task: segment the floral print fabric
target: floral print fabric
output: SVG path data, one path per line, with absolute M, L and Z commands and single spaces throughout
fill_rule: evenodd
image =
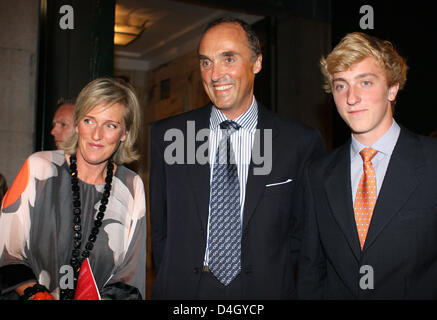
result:
M 17 264 L 21 264 L 30 268 L 39 283 L 47 287 L 55 298 L 59 298 L 60 283 L 70 259 L 73 245 L 73 235 L 72 194 L 69 168 L 63 151 L 45 151 L 34 154 L 27 159 L 3 200 L 0 218 L 0 267 Z M 113 179 L 111 193 L 97 239 L 90 254 L 90 264 L 102 298 L 132 298 L 132 287 L 137 288 L 143 300 L 145 296 L 146 256 L 146 208 L 144 188 L 141 178 L 134 172 L 123 166 L 117 166 Z M 79 181 L 82 215 L 82 250 L 86 243 L 100 204 L 104 185 L 92 185 Z M 16 287 L 0 288 L 2 294 L 12 291 Z

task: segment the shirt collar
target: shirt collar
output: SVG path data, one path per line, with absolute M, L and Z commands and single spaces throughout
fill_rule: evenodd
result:
M 385 155 L 391 156 L 395 146 L 400 133 L 400 127 L 393 118 L 393 123 L 387 132 L 382 136 L 370 147 Z M 362 144 L 352 135 L 351 142 L 351 160 L 358 156 L 360 151 L 368 146 Z
M 244 113 L 237 118 L 233 120 L 242 128 L 249 130 L 256 129 L 258 117 L 258 104 L 254 96 L 251 105 Z M 221 122 L 229 120 L 217 107 L 213 105 L 210 118 L 210 127 L 212 131 L 218 128 Z

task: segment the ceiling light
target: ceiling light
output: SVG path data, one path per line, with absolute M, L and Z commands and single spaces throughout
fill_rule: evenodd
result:
M 114 44 L 123 46 L 127 45 L 139 37 L 145 29 L 145 25 L 147 21 L 145 21 L 142 26 L 135 26 L 129 25 L 115 24 L 114 27 Z

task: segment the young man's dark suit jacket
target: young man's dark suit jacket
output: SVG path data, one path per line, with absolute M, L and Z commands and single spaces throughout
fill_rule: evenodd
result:
M 351 188 L 350 169 L 350 141 L 338 149 L 313 163 L 309 170 L 306 181 L 308 212 L 300 262 L 300 275 L 298 289 L 299 298 L 311 299 L 396 299 L 437 298 L 437 139 L 416 135 L 401 127 L 401 132 L 391 157 L 383 183 L 374 210 L 363 251 L 360 248 L 354 216 Z M 364 289 L 372 285 L 371 273 L 369 266 L 373 269 L 373 289 Z
M 293 209 L 303 203 L 297 195 L 296 186 L 302 174 L 304 165 L 308 159 L 323 152 L 323 145 L 318 131 L 292 121 L 282 119 L 272 112 L 259 105 L 258 129 L 272 129 L 273 143 L 272 153 L 273 165 L 269 175 L 253 175 L 253 162 L 249 169 L 243 218 L 241 256 L 242 299 L 278 299 L 295 297 L 296 284 L 294 279 L 297 263 L 297 256 L 300 244 L 299 234 L 300 220 L 298 215 L 303 210 Z M 210 169 L 209 164 L 179 164 L 169 165 L 164 162 L 163 154 L 165 149 L 171 142 L 164 142 L 163 137 L 167 129 L 174 128 L 180 129 L 187 136 L 187 121 L 195 121 L 196 129 L 209 128 L 210 115 L 212 104 L 201 108 L 157 122 L 152 128 L 150 185 L 150 200 L 153 258 L 158 271 L 153 293 L 154 299 L 195 299 L 202 270 L 207 239 L 207 231 L 209 208 Z M 294 179 L 289 183 L 268 187 L 265 185 L 283 182 L 288 179 Z M 205 142 L 196 142 L 196 148 Z

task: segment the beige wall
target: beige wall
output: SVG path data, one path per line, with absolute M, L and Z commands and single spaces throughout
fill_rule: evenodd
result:
M 190 110 L 200 107 L 209 102 L 209 99 L 205 93 L 202 86 L 200 76 L 199 64 L 196 50 L 186 54 L 154 69 L 149 71 L 114 70 L 114 75 L 127 78 L 132 85 L 136 88 L 142 110 L 143 123 L 142 132 L 138 140 L 138 148 L 142 155 L 141 163 L 135 164 L 134 169 L 144 178 L 148 175 L 149 159 L 150 127 L 152 123 L 158 120 Z M 170 90 L 168 98 L 162 99 L 160 90 L 161 80 L 170 79 Z
M 34 142 L 36 95 L 36 76 L 39 0 L 14 0 L 13 2 L 7 1 L 0 1 L 0 120 L 0 172 L 6 177 L 9 187 L 24 161 L 34 150 Z
M 148 95 L 147 106 L 145 118 L 146 124 L 180 113 L 200 107 L 210 101 L 205 93 L 201 84 L 199 65 L 199 61 L 197 55 L 197 50 L 193 51 L 178 58 L 153 70 L 148 73 L 148 82 L 146 88 Z M 169 98 L 161 99 L 160 85 L 161 81 L 166 79 L 170 79 L 170 94 Z

